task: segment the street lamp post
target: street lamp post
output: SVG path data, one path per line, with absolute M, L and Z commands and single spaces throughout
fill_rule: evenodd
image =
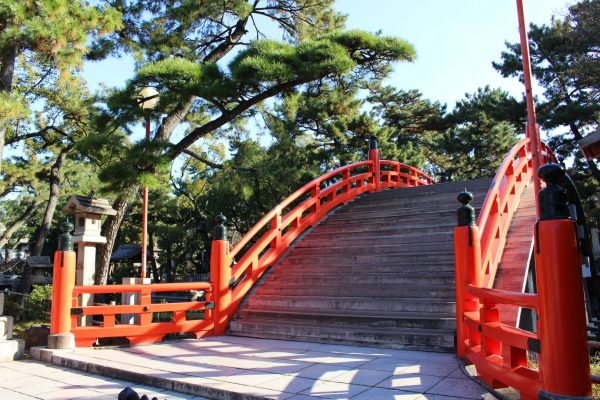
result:
M 146 142 L 149 143 L 150 139 L 150 116 L 151 110 L 158 104 L 158 96 L 159 94 L 157 90 L 151 87 L 145 87 L 138 92 L 138 101 L 140 106 L 143 110 L 145 115 L 145 133 Z M 141 256 L 141 271 L 140 276 L 143 280 L 146 276 L 147 258 L 147 223 L 148 201 L 148 188 L 145 184 L 143 191 L 142 220 Z

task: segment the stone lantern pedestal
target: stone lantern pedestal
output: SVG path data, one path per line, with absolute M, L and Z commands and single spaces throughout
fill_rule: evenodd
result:
M 96 245 L 106 243 L 106 238 L 101 235 L 101 219 L 103 215 L 116 215 L 116 210 L 114 210 L 106 199 L 94 199 L 90 197 L 73 195 L 69 198 L 66 205 L 63 207 L 62 212 L 68 215 L 73 215 L 75 228 L 73 234 L 74 243 L 77 247 L 76 280 L 75 284 L 85 286 L 94 284 L 94 280 L 96 269 Z M 83 294 L 80 298 L 80 305 L 84 307 L 94 305 L 94 297 L 90 294 Z M 84 317 L 80 319 L 80 326 L 88 326 L 92 324 L 91 317 Z

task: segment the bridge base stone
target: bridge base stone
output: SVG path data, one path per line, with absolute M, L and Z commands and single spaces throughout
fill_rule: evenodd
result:
M 24 357 L 24 352 L 25 344 L 24 340 L 18 339 L 11 339 L 13 340 L 0 341 L 0 363 L 8 361 L 19 360 Z
M 594 397 L 588 396 L 568 396 L 551 393 L 540 390 L 538 395 L 538 399 L 541 400 L 590 400 Z
M 48 349 L 75 349 L 75 344 L 74 335 L 70 333 L 65 333 L 63 334 L 53 334 L 48 336 Z

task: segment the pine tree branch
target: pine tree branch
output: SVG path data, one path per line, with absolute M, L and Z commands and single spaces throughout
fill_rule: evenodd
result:
M 246 100 L 241 102 L 227 113 L 222 114 L 217 118 L 195 129 L 174 145 L 168 155 L 170 159 L 174 159 L 197 140 L 207 134 L 230 122 L 246 110 L 258 103 L 277 94 L 313 80 L 310 78 L 300 78 L 276 85 Z
M 188 149 L 183 149 L 182 153 L 186 154 L 212 168 L 219 169 L 223 169 L 224 165 L 213 162 L 207 159 Z M 249 172 L 256 172 L 256 170 L 254 169 L 232 166 L 230 167 L 234 170 Z

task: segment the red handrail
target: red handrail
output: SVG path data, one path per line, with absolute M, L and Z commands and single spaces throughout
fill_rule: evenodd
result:
M 232 279 L 235 283 L 235 287 L 232 291 L 231 306 L 228 311 L 229 317 L 233 316 L 241 301 L 267 268 L 275 264 L 289 247 L 292 242 L 308 228 L 314 225 L 333 209 L 341 204 L 349 202 L 362 193 L 376 191 L 380 180 L 382 189 L 426 185 L 434 183 L 433 179 L 417 169 L 402 163 L 384 160 L 380 161 L 380 166 L 393 166 L 393 171 L 384 170 L 380 172 L 380 177 L 373 178 L 375 169 L 373 159 L 344 166 L 323 175 L 308 183 L 285 199 L 257 223 L 230 251 L 229 260 L 234 265 L 232 269 Z M 308 197 L 288 211 L 288 209 L 293 203 L 303 198 Z M 243 255 L 242 250 L 250 243 L 255 243 Z M 337 178 L 337 182 L 332 183 L 328 182 Z M 359 170 L 366 167 L 367 171 Z
M 151 343 L 162 340 L 163 336 L 170 333 L 189 332 L 199 337 L 209 334 L 212 330 L 214 325 L 211 312 L 212 304 L 210 300 L 212 285 L 207 282 L 186 282 L 180 283 L 113 285 L 75 286 L 72 292 L 71 321 L 71 329 L 78 347 L 89 347 L 100 338 L 121 337 L 127 337 L 131 344 Z M 123 304 L 115 305 L 99 305 L 79 307 L 79 297 L 82 294 L 135 294 L 140 297 L 136 305 Z M 171 303 L 152 303 L 151 297 L 152 293 L 192 291 L 205 291 L 208 301 L 191 301 Z M 103 317 L 100 325 L 80 326 L 79 316 L 93 316 L 98 314 Z M 172 313 L 172 322 L 152 322 L 154 313 Z M 129 324 L 119 324 L 117 315 L 129 314 L 136 315 L 137 322 Z M 188 319 L 187 312 L 204 310 L 204 319 Z
M 525 138 L 519 142 L 511 149 L 499 168 L 491 184 L 478 218 L 477 225 L 481 233 L 482 240 L 481 245 L 481 263 L 484 287 L 492 288 L 499 263 L 501 259 L 504 246 L 513 215 L 517 208 L 523 191 L 530 182 L 532 177 L 532 169 L 531 154 L 529 150 L 530 138 Z M 543 156 L 543 164 L 554 158 L 553 152 L 542 142 Z
M 133 344 L 160 341 L 166 333 L 191 332 L 197 336 L 222 334 L 244 297 L 268 267 L 273 266 L 301 234 L 316 224 L 334 208 L 353 199 L 366 192 L 375 192 L 383 189 L 427 185 L 435 183 L 432 178 L 415 168 L 399 162 L 379 160 L 379 153 L 375 145 L 369 149 L 369 160 L 347 165 L 318 177 L 290 195 L 268 213 L 255 225 L 230 249 L 228 242 L 222 238 L 213 240 L 213 253 L 211 257 L 211 282 L 123 285 L 77 286 L 72 290 L 71 327 L 77 346 L 89 346 L 99 338 L 114 337 L 127 337 Z M 79 306 L 79 299 L 82 294 L 103 294 L 108 293 L 137 295 L 140 299 L 135 304 Z M 189 291 L 201 290 L 206 292 L 206 301 L 155 304 L 151 300 L 152 293 Z M 98 326 L 80 326 L 80 316 L 102 315 L 104 321 Z M 170 312 L 173 316 L 173 322 L 152 322 L 153 313 Z M 119 324 L 116 317 L 123 314 L 138 314 L 135 324 Z M 187 320 L 186 311 L 204 310 L 204 318 L 200 320 Z
M 557 219 L 539 218 L 535 232 L 536 250 L 534 254 L 537 271 L 537 294 L 527 294 L 491 289 L 498 264 L 501 258 L 507 232 L 522 192 L 533 176 L 528 139 L 524 139 L 513 148 L 500 167 L 484 203 L 477 226 L 457 226 L 454 231 L 455 245 L 456 299 L 457 319 L 457 354 L 475 365 L 480 379 L 491 387 L 511 386 L 516 389 L 524 399 L 573 396 L 587 396 L 591 393 L 589 365 L 587 350 L 585 315 L 576 233 L 574 222 L 567 218 Z M 497 304 L 506 304 L 535 310 L 538 317 L 537 333 L 529 332 L 501 323 Z M 539 354 L 539 368 L 528 364 L 528 351 Z M 552 152 L 542 143 L 541 158 L 546 161 L 555 159 Z

